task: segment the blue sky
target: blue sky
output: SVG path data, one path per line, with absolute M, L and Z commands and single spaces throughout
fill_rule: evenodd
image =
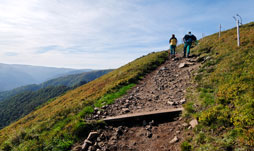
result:
M 23 64 L 47 66 L 77 68 L 90 68 L 94 69 L 117 68 L 141 56 L 154 51 L 164 50 L 168 49 L 168 40 L 173 32 L 179 40 L 189 31 L 201 39 L 202 33 L 208 35 L 217 32 L 221 23 L 223 30 L 234 27 L 235 23 L 232 16 L 238 13 L 243 17 L 243 23 L 247 23 L 254 20 L 254 0 L 248 0 L 241 1 L 237 0 L 144 0 L 25 0 L 21 1 L 17 0 L 0 0 L 0 62 L 11 64 Z

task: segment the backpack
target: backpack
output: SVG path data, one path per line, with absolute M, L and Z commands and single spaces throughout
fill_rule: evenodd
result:
M 185 35 L 183 39 L 184 39 L 184 42 L 190 42 L 190 35 Z
M 177 43 L 177 39 L 175 38 L 171 38 L 170 41 L 170 45 L 176 45 Z
M 194 42 L 195 41 L 197 40 L 196 36 L 192 35 L 191 34 L 191 38 Z
M 184 38 L 185 42 L 189 43 L 193 43 L 191 42 L 196 41 L 196 37 L 195 36 L 191 34 L 192 35 L 185 35 Z
M 188 36 L 188 40 L 187 38 L 186 42 L 191 43 L 193 41 L 191 36 Z

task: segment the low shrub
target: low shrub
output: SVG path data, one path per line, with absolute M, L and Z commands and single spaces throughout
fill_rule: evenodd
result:
M 191 151 L 192 150 L 192 146 L 188 143 L 190 142 L 184 141 L 181 145 L 181 151 Z
M 230 117 L 230 109 L 226 106 L 220 105 L 216 105 L 202 112 L 202 113 L 199 118 L 199 122 L 208 126 L 213 126 L 217 127 L 224 126 L 229 126 L 231 124 Z

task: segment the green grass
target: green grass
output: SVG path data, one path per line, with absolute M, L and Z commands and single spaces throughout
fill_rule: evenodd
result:
M 184 151 L 191 151 L 192 148 L 190 144 L 186 141 L 182 143 L 181 146 L 181 150 Z
M 136 85 L 134 84 L 131 84 L 124 86 L 121 88 L 116 92 L 107 94 L 103 97 L 99 99 L 99 100 L 95 102 L 94 106 L 97 107 L 102 107 L 104 105 L 108 105 L 114 103 L 115 99 L 116 99 L 120 97 L 125 94 L 126 94 L 126 92 L 130 89 Z
M 94 112 L 94 107 L 92 106 L 87 106 L 83 108 L 78 114 L 79 117 L 84 118 L 86 115 L 91 114 Z
M 250 23 L 241 27 L 241 42 L 242 46 L 238 48 L 236 45 L 236 40 L 234 36 L 235 28 L 222 33 L 221 41 L 219 41 L 216 34 L 206 37 L 200 41 L 199 45 L 191 51 L 205 58 L 208 57 L 210 58 L 203 64 L 194 80 L 199 85 L 193 88 L 187 95 L 191 103 L 185 105 L 186 113 L 187 117 L 198 118 L 199 122 L 199 126 L 193 131 L 194 137 L 190 143 L 194 150 L 247 150 L 254 147 L 254 28 L 253 30 L 254 23 Z

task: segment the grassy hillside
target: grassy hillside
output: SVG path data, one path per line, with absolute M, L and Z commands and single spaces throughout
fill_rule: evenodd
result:
M 132 62 L 97 79 L 69 92 L 23 118 L 0 131 L 0 146 L 2 150 L 23 150 L 21 151 L 30 150 L 68 150 L 74 142 L 78 140 L 83 134 L 87 133 L 86 129 L 92 125 L 83 120 L 83 117 L 92 112 L 94 105 L 99 106 L 103 104 L 111 103 L 116 98 L 124 94 L 129 89 L 134 86 L 139 79 L 142 79 L 145 74 L 152 71 L 166 60 L 167 56 L 167 52 L 160 52 L 156 53 L 152 53 L 146 56 L 139 58 Z
M 240 151 L 246 151 L 254 148 L 254 23 L 250 23 L 240 27 L 241 39 L 241 47 L 237 47 L 236 38 L 236 28 L 226 31 L 224 31 L 220 40 L 218 38 L 218 34 L 211 35 L 200 40 L 199 45 L 192 50 L 196 53 L 200 55 L 207 59 L 207 60 L 202 66 L 194 80 L 198 85 L 189 90 L 188 96 L 188 100 L 192 100 L 185 106 L 186 111 L 185 116 L 191 118 L 197 118 L 200 124 L 193 130 L 194 137 L 187 137 L 185 142 L 181 145 L 183 150 L 208 151 L 213 150 L 220 151 L 225 150 L 229 151 L 233 150 Z

